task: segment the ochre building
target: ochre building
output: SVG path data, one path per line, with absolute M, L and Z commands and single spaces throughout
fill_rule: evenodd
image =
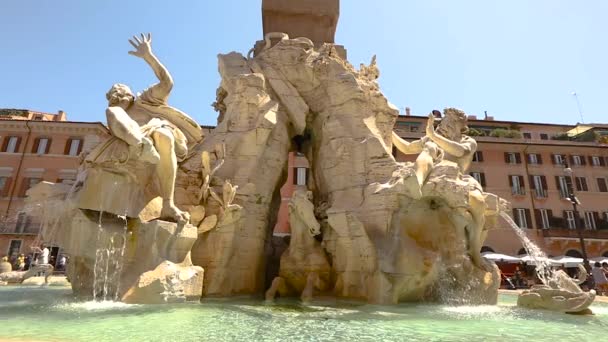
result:
M 32 244 L 36 239 L 41 225 L 24 210 L 24 197 L 29 188 L 41 181 L 72 183 L 76 177 L 81 153 L 89 151 L 108 136 L 108 129 L 100 122 L 68 122 L 66 112 L 60 111 L 56 114 L 38 112 L 29 110 L 0 109 L 0 256 L 30 253 Z M 59 248 L 55 246 L 52 250 L 52 255 L 56 256 Z

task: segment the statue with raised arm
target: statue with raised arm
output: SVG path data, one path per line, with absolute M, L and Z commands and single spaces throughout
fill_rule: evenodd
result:
M 188 213 L 179 210 L 174 203 L 174 191 L 177 167 L 177 163 L 188 156 L 188 149 L 203 139 L 203 134 L 199 125 L 185 113 L 167 104 L 169 96 L 173 86 L 173 79 L 165 67 L 152 52 L 151 46 L 152 38 L 150 33 L 139 37 L 135 36 L 129 41 L 135 50 L 128 53 L 132 55 L 141 58 L 152 68 L 159 81 L 144 91 L 136 97 L 132 92 L 129 87 L 123 84 L 114 84 L 106 95 L 108 102 L 106 113 L 109 128 L 113 136 L 128 144 L 128 155 L 124 160 L 137 160 L 155 165 L 156 185 L 158 194 L 162 199 L 162 207 L 159 218 L 179 222 L 186 222 L 190 219 Z M 112 148 L 99 148 L 87 159 L 98 164 L 115 157 L 117 153 L 110 157 L 105 156 Z M 111 140 L 106 145 L 112 144 Z
M 459 178 L 468 184 L 468 207 L 459 216 L 455 215 L 453 219 L 459 224 L 464 225 L 467 232 L 469 254 L 474 264 L 479 267 L 484 267 L 480 251 L 484 239 L 487 232 L 484 231 L 486 210 L 488 209 L 482 187 L 474 178 L 466 174 L 477 148 L 477 141 L 462 133 L 467 131 L 467 116 L 462 110 L 447 107 L 444 111 L 444 117 L 440 122 L 436 131 L 434 126 L 435 118 L 434 114 L 430 114 L 426 126 L 426 135 L 421 139 L 411 142 L 406 141 L 393 132 L 392 141 L 395 147 L 404 154 L 412 154 L 419 153 L 415 165 L 415 172 L 418 188 L 414 197 L 422 198 L 422 189 L 437 164 L 443 161 L 451 162 L 456 165 L 460 173 Z

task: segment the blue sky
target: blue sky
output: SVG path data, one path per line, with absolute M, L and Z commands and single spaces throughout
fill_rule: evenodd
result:
M 585 122 L 608 122 L 603 101 L 608 93 L 608 46 L 606 42 L 608 1 L 522 0 L 498 1 L 476 0 L 374 0 L 342 0 L 336 42 L 346 46 L 351 64 L 367 63 L 375 53 L 381 71 L 380 86 L 390 101 L 400 108 L 411 107 L 414 114 L 423 114 L 449 106 L 458 107 L 470 114 L 483 115 L 484 110 L 501 120 L 565 123 L 575 123 L 581 121 L 572 91 L 578 92 Z M 126 39 L 139 32 L 152 32 L 154 51 L 173 74 L 175 85 L 170 103 L 188 113 L 202 124 L 215 124 L 216 114 L 211 107 L 219 81 L 216 54 L 237 51 L 245 54 L 262 35 L 260 0 L 182 1 L 1 0 L 0 5 L 0 108 L 24 108 L 52 112 L 63 108 L 71 121 L 105 121 L 105 93 L 114 82 L 126 83 L 138 92 L 156 80 L 143 61 L 127 54 L 131 47 Z

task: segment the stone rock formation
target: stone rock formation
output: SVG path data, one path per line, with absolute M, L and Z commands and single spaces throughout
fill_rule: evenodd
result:
M 321 227 L 320 246 L 301 234 L 298 219 L 291 215 L 294 239 L 282 258 L 279 276 L 269 293 L 272 298 L 274 292 L 300 294 L 309 282 L 320 284 L 335 296 L 360 299 L 373 303 L 392 303 L 423 300 L 446 301 L 459 296 L 478 303 L 496 302 L 499 274 L 497 268 L 480 257 L 479 250 L 494 216 L 504 207 L 504 201 L 484 192 L 474 179 L 465 175 L 476 146 L 474 140 L 460 134 L 462 112 L 449 109 L 444 130 L 428 132 L 425 142 L 427 154 L 424 183 L 417 182 L 415 163 L 397 163 L 392 155 L 393 127 L 399 112 L 380 92 L 377 80 L 379 73 L 375 58 L 358 72 L 337 53 L 332 43 L 317 47 L 307 38 L 290 39 L 287 34 L 271 33 L 253 49 L 247 58 L 237 53 L 219 55 L 219 70 L 222 78 L 215 107 L 220 111 L 221 122 L 195 150 L 199 153 L 180 164 L 176 186 L 176 200 L 179 205 L 195 209 L 198 218 L 214 215 L 220 219 L 214 229 L 203 228 L 192 253 L 194 263 L 206 269 L 204 292 L 205 296 L 255 295 L 264 291 L 265 246 L 269 243 L 280 199 L 279 190 L 285 179 L 288 152 L 297 148 L 306 155 L 312 170 L 309 188 L 314 194 L 314 210 Z M 227 179 L 238 187 L 234 200 L 238 219 L 222 220 L 227 211 L 215 196 L 204 202 L 195 194 L 208 188 L 218 193 Z M 315 278 L 306 262 L 290 262 L 290 258 L 301 260 L 320 252 L 327 254 L 331 265 L 328 279 L 325 270 Z M 208 181 L 201 172 L 203 161 L 196 155 L 207 152 L 213 164 L 220 165 Z

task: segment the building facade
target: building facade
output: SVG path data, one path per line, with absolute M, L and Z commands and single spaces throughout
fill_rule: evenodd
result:
M 608 134 L 608 127 L 602 124 L 579 126 L 554 124 L 499 121 L 487 116 L 482 120 L 469 116 L 470 133 L 478 141 L 478 150 L 468 173 L 479 181 L 487 192 L 495 193 L 511 202 L 513 220 L 524 229 L 529 237 L 551 256 L 566 255 L 581 257 L 582 251 L 576 228 L 583 227 L 586 251 L 589 257 L 608 256 L 608 145 L 605 138 Z M 305 187 L 308 175 L 308 164 L 305 158 L 294 154 L 290 159 L 290 170 L 286 184 L 281 190 L 282 204 L 275 232 L 284 234 L 289 232 L 287 204 L 296 187 Z M 498 227 L 490 231 L 483 250 L 512 255 L 524 254 L 523 246 L 513 230 L 501 218 Z M 406 140 L 414 140 L 424 135 L 427 116 L 404 115 L 399 117 L 394 130 Z M 394 149 L 393 153 L 397 161 L 415 161 L 416 155 L 405 156 Z M 569 198 L 571 187 L 580 203 L 576 213 Z
M 41 181 L 71 183 L 76 177 L 81 153 L 90 150 L 108 136 L 108 131 L 104 125 L 98 122 L 68 122 L 66 112 L 60 111 L 56 114 L 37 112 L 28 110 L 0 109 L 0 255 L 26 254 L 30 252 L 30 248 L 36 240 L 40 227 L 38 222 L 24 211 L 24 200 L 26 192 L 29 188 Z M 57 247 L 52 251 L 57 254 Z

